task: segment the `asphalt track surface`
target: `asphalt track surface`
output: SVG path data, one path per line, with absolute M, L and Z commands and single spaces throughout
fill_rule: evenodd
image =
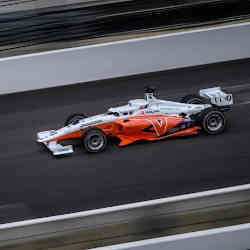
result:
M 1 169 L 0 180 L 0 223 L 26 219 L 106 207 L 147 200 L 249 183 L 250 179 L 250 131 L 250 60 L 238 61 L 155 73 L 89 83 L 1 96 L 0 101 L 0 129 L 1 133 L 0 148 L 0 165 Z M 105 152 L 98 154 L 89 154 L 83 151 L 76 143 L 75 152 L 70 156 L 58 158 L 53 157 L 45 147 L 35 142 L 37 132 L 61 127 L 69 114 L 77 112 L 83 112 L 89 115 L 104 112 L 110 107 L 126 103 L 130 99 L 142 97 L 144 85 L 153 85 L 157 87 L 161 98 L 177 100 L 185 94 L 197 91 L 201 88 L 211 87 L 219 85 L 228 91 L 234 94 L 236 104 L 228 115 L 230 125 L 225 133 L 218 136 L 195 136 L 179 139 L 172 139 L 155 142 L 141 142 L 125 147 L 120 147 L 111 143 Z

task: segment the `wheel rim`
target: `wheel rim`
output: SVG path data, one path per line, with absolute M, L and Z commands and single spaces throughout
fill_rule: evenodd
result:
M 101 149 L 103 147 L 104 143 L 104 138 L 101 136 L 97 134 L 95 134 L 91 135 L 88 139 L 88 146 L 90 149 L 95 151 Z
M 210 116 L 207 121 L 207 126 L 209 130 L 214 132 L 217 131 L 222 128 L 224 123 L 224 119 L 218 114 L 214 114 Z

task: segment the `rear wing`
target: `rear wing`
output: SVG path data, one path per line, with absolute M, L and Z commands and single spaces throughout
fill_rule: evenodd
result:
M 210 99 L 210 102 L 213 104 L 217 106 L 229 106 L 233 105 L 233 98 L 232 94 L 228 94 L 223 91 L 222 91 L 220 87 L 215 87 L 213 88 L 203 89 L 199 91 L 200 96 L 206 98 Z

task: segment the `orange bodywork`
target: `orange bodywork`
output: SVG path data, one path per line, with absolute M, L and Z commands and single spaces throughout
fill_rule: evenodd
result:
M 98 125 L 92 126 L 93 127 L 101 129 L 107 136 L 116 137 L 120 139 L 119 146 L 124 146 L 132 143 L 139 140 L 149 140 L 149 141 L 165 139 L 170 137 L 188 135 L 197 134 L 200 129 L 200 126 L 195 126 L 188 120 L 179 116 L 174 116 L 159 114 L 144 114 L 146 115 L 135 116 L 127 118 L 119 119 L 115 121 L 103 123 Z M 59 141 L 69 139 L 73 139 L 80 138 L 84 135 L 84 130 L 80 130 L 60 137 L 58 137 L 53 141 Z

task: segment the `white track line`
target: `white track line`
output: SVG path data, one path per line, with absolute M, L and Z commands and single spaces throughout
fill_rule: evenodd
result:
M 244 83 L 246 84 L 242 84 L 225 87 L 221 87 L 224 89 L 232 89 L 243 88 L 250 87 L 250 83 Z
M 250 101 L 246 101 L 244 102 L 235 104 L 232 106 L 237 106 L 246 105 L 250 104 Z
M 189 200 L 191 199 L 195 199 L 214 196 L 218 195 L 227 194 L 249 190 L 250 190 L 250 184 L 241 185 L 223 188 L 216 189 L 212 190 L 180 195 L 164 198 L 133 203 L 97 209 L 73 213 L 42 218 L 33 219 L 29 220 L 14 222 L 4 224 L 0 224 L 0 231 L 13 228 L 31 226 L 31 225 L 47 223 L 51 223 L 59 221 L 66 221 L 72 219 L 81 218 L 90 216 L 110 213 L 123 211 L 128 210 L 145 207 L 150 207 L 163 204 Z

